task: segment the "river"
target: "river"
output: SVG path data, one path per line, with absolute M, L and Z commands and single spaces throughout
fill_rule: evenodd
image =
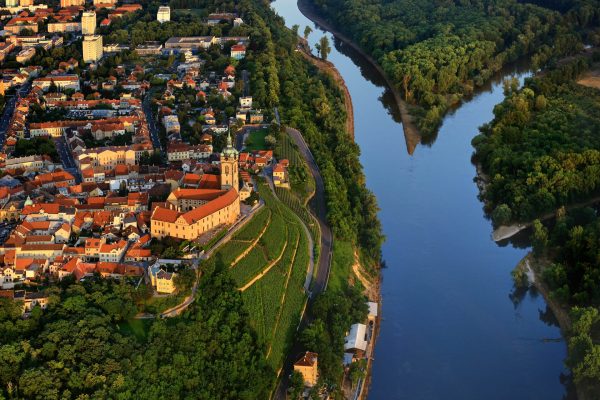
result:
M 492 225 L 484 215 L 473 178 L 477 174 L 470 160 L 473 151 L 470 142 L 480 125 L 491 120 L 493 107 L 503 99 L 501 76 L 445 118 L 437 137 L 417 147 L 412 155 L 408 154 L 401 123 L 381 78 L 363 59 L 337 42 L 327 58 L 334 63 L 345 80 L 353 101 L 355 121 L 355 139 L 361 149 L 361 159 L 369 187 L 376 195 L 381 209 L 380 216 L 387 239 L 382 249 L 387 266 L 383 271 L 382 290 L 382 325 L 376 348 L 369 399 L 544 399 L 560 399 L 568 392 L 560 380 L 567 348 L 563 340 L 550 340 L 561 336 L 543 299 L 530 292 L 516 305 L 509 297 L 513 289 L 510 272 L 528 250 L 511 244 L 498 245 L 491 240 Z M 295 0 L 276 0 L 272 5 L 289 27 L 298 23 L 301 34 L 307 24 L 315 30 L 308 39 L 312 46 L 325 34 L 333 41 L 330 34 L 319 29 L 298 10 Z M 515 67 L 510 71 L 505 71 L 505 75 L 516 74 L 522 79 L 527 73 Z

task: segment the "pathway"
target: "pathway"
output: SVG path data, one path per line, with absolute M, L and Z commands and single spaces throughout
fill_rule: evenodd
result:
M 278 257 L 270 263 L 247 283 L 242 287 L 237 290 L 244 291 L 251 286 L 257 281 L 260 279 L 274 267 L 281 259 L 287 247 L 288 243 L 287 239 L 285 243 L 282 250 Z
M 326 290 L 330 272 L 333 246 L 333 236 L 327 220 L 327 213 L 324 183 L 318 166 L 307 144 L 299 131 L 289 127 L 285 129 L 299 149 L 298 150 L 304 159 L 315 181 L 315 193 L 310 202 L 312 212 L 319 224 L 321 232 L 321 251 L 319 255 L 318 265 L 315 278 L 312 283 L 312 292 L 309 292 L 309 298 L 305 310 L 309 307 L 313 300 L 315 294 L 318 294 Z M 293 369 L 293 364 L 296 360 L 295 359 L 302 349 L 302 346 L 296 341 L 293 345 L 286 358 L 280 373 L 281 378 L 272 398 L 277 399 L 286 399 L 286 393 L 288 385 L 288 377 Z M 310 322 L 310 318 L 305 311 L 303 312 L 301 321 L 298 327 L 305 326 Z M 274 109 L 275 116 L 278 123 L 280 124 L 280 117 L 277 108 Z

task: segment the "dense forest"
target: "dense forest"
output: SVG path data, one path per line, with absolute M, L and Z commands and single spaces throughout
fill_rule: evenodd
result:
M 524 56 L 530 56 L 534 69 L 543 66 L 555 56 L 560 56 L 579 51 L 582 47 L 582 40 L 600 43 L 599 31 L 587 31 L 589 27 L 598 27 L 600 23 L 600 3 L 596 0 L 563 1 L 539 0 L 535 4 L 510 0 L 395 0 L 389 1 L 349 0 L 306 0 L 343 32 L 349 36 L 381 65 L 407 103 L 422 134 L 427 135 L 435 132 L 448 109 L 488 80 L 505 65 Z
M 250 328 L 240 294 L 224 266 L 214 260 L 202 266 L 204 274 L 194 303 L 181 317 L 174 320 L 130 320 L 137 312 L 136 303 L 141 301 L 131 285 L 98 279 L 81 284 L 65 279 L 60 287 L 52 287 L 50 303 L 46 310 L 35 308 L 29 319 L 21 319 L 21 308 L 10 300 L 0 298 L 0 381 L 2 398 L 29 399 L 111 398 L 130 399 L 170 399 L 187 398 L 193 391 L 195 399 L 267 399 L 275 374 L 266 364 L 254 332 Z
M 521 89 L 516 79 L 505 81 L 505 100 L 494 108 L 495 119 L 482 127 L 481 132 L 472 142 L 476 150 L 474 159 L 489 178 L 480 195 L 495 225 L 506 224 L 513 221 L 533 221 L 532 239 L 534 255 L 539 262 L 544 283 L 548 286 L 551 298 L 570 312 L 572 324 L 568 334 L 569 355 L 565 363 L 571 370 L 579 392 L 597 395 L 600 388 L 600 319 L 598 313 L 600 302 L 600 220 L 597 209 L 584 206 L 588 201 L 591 205 L 598 196 L 600 185 L 600 90 L 577 83 L 582 74 L 599 66 L 600 53 L 587 52 L 582 55 L 564 60 L 540 74 L 527 80 Z M 543 224 L 539 218 L 552 217 Z
M 600 59 L 600 52 L 591 56 L 582 56 L 540 76 L 529 79 L 521 90 L 516 90 L 517 82 L 507 82 L 505 90 L 507 95 L 506 99 L 494 109 L 495 120 L 481 128 L 481 134 L 472 140 L 476 151 L 475 158 L 489 178 L 485 190 L 481 194 L 487 212 L 491 213 L 494 223 L 499 225 L 514 221 L 527 221 L 553 212 L 561 206 L 584 200 L 598 193 L 600 180 L 600 92 L 596 89 L 576 84 L 573 79 L 587 69 L 592 59 Z

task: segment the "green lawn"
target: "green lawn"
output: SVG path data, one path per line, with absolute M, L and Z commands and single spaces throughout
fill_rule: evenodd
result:
M 265 138 L 268 134 L 268 129 L 259 129 L 257 130 L 252 130 L 247 137 L 246 140 L 244 151 L 249 152 L 261 150 L 267 150 L 267 147 L 265 143 Z

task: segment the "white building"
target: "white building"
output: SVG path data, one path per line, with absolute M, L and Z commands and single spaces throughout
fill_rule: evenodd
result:
M 170 7 L 168 6 L 160 6 L 157 13 L 157 20 L 161 23 L 170 21 Z
M 358 323 L 352 325 L 349 334 L 345 337 L 344 348 L 345 352 L 351 352 L 359 350 L 362 351 L 366 351 L 367 345 L 367 327 L 363 324 Z
M 85 35 L 82 45 L 83 47 L 83 58 L 85 63 L 93 63 L 101 59 L 103 55 L 102 35 Z
M 167 133 L 179 133 L 180 131 L 180 126 L 177 115 L 166 115 L 168 116 L 164 116 L 162 121 Z
M 240 107 L 244 109 L 247 109 L 252 108 L 253 100 L 252 96 L 245 96 L 239 98 Z
M 86 11 L 88 12 L 83 12 L 82 17 L 81 23 L 82 33 L 84 35 L 93 35 L 95 34 L 96 24 L 96 13 L 93 11 Z

